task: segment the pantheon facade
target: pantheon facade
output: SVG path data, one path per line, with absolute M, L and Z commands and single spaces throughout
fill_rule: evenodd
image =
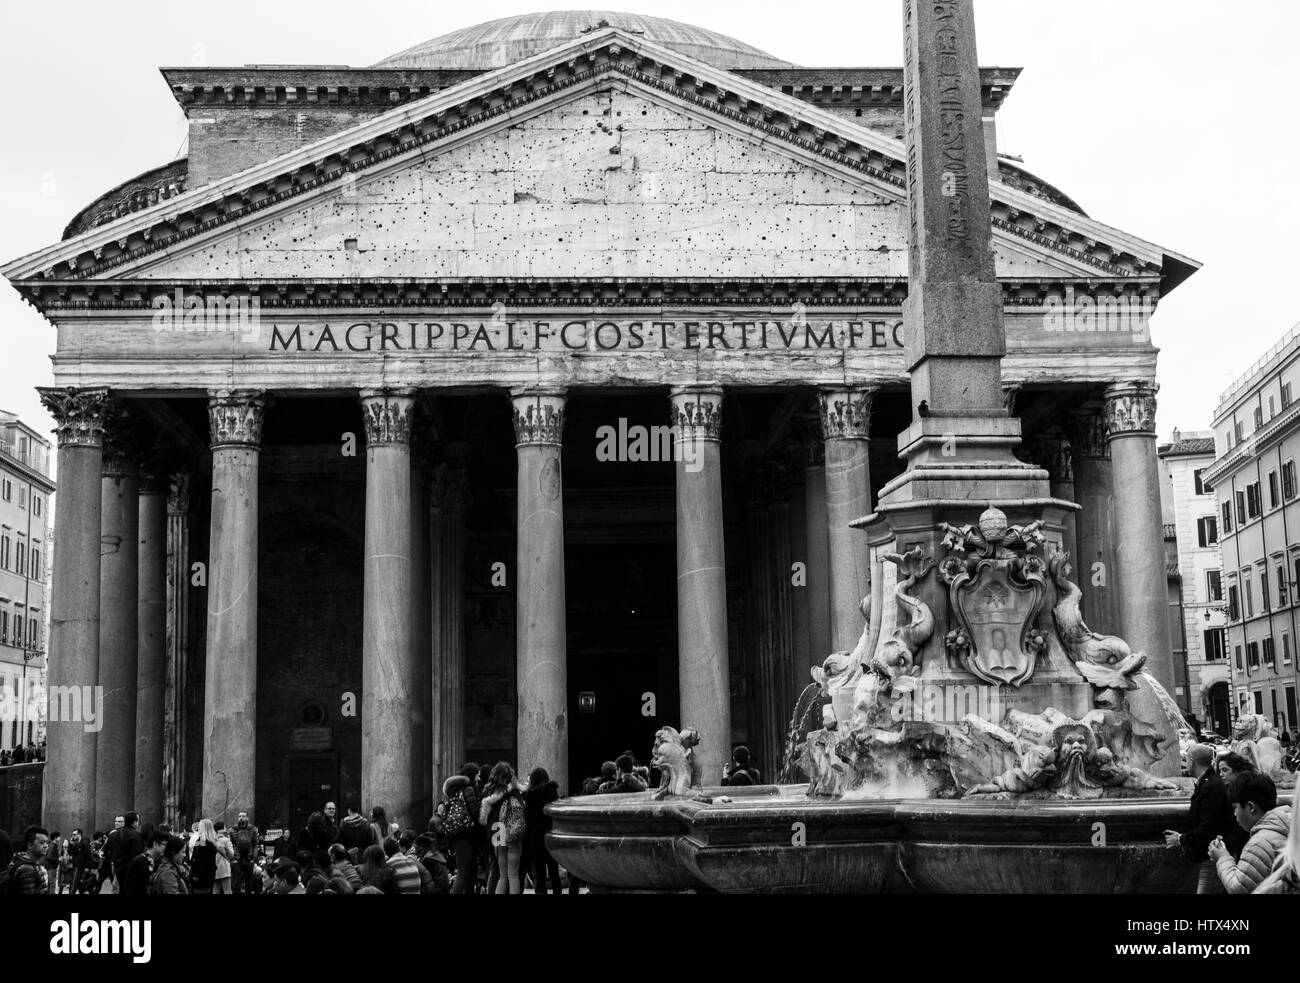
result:
M 802 68 L 711 31 L 658 18 L 588 11 L 509 18 L 439 37 L 365 68 L 258 66 L 161 70 L 189 121 L 188 154 L 109 191 L 74 217 L 60 242 L 4 265 L 3 273 L 56 331 L 53 378 L 41 393 L 57 421 L 59 498 L 53 581 L 49 687 L 103 687 L 102 729 L 50 716 L 44 819 L 58 828 L 103 826 L 128 808 L 178 822 L 250 809 L 259 825 L 294 825 L 329 798 L 421 823 L 443 778 L 469 759 L 545 768 L 568 789 L 628 748 L 644 761 L 657 726 L 697 726 L 708 780 L 744 742 L 768 779 L 780 771 L 791 711 L 815 662 L 857 643 L 874 565 L 863 535 L 849 527 L 902 468 L 895 439 L 913 416 L 903 352 L 908 240 L 901 68 Z M 1156 351 L 1147 325 L 1161 297 L 1197 270 L 1196 262 L 1090 218 L 1072 198 L 996 150 L 996 117 L 1020 70 L 986 67 L 981 77 L 994 244 L 1008 336 L 1002 388 L 1026 436 L 1021 453 L 1050 471 L 1053 496 L 1080 503 L 1065 532 L 1091 624 L 1102 632 L 1165 619 L 1164 558 L 1126 549 L 1113 533 L 1120 510 L 1153 511 L 1123 490 L 1156 487 Z M 1167 658 L 1167 634 L 1129 640 Z

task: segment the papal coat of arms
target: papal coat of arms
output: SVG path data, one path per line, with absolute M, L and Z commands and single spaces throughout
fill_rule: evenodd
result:
M 946 534 L 942 542 L 949 554 L 940 567 L 940 576 L 949 586 L 950 601 L 959 624 L 944 637 L 950 664 L 960 665 L 984 681 L 997 685 L 1019 686 L 1033 675 L 1038 657 L 1046 648 L 1046 636 L 1034 627 L 1046 596 L 1044 566 L 1039 550 L 1043 542 L 1039 521 L 1025 526 L 1008 526 L 1005 514 L 991 505 L 981 516 L 977 526 L 941 524 Z

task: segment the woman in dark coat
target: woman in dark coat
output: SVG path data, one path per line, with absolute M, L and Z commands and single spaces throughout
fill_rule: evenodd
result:
M 314 860 L 321 870 L 328 870 L 330 862 L 329 849 L 333 842 L 325 823 L 325 818 L 322 812 L 317 811 L 310 814 L 306 826 L 300 834 L 297 846 L 298 851 L 306 851 L 311 853 Z
M 551 829 L 552 821 L 544 812 L 545 805 L 559 799 L 557 783 L 551 780 L 545 769 L 538 767 L 530 773 L 528 786 L 524 792 L 527 851 L 531 860 L 532 878 L 536 894 L 547 894 L 546 879 L 549 875 L 553 893 L 561 894 L 561 886 L 558 864 L 550 854 L 545 843 L 545 833 Z

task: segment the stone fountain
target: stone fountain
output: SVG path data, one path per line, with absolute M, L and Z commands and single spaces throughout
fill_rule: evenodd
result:
M 812 670 L 817 700 L 803 699 L 795 718 L 821 703 L 823 718 L 791 741 L 808 784 L 725 789 L 698 788 L 693 747 L 711 738 L 706 727 L 660 731 L 653 755 L 666 774 L 659 793 L 566 800 L 548 807 L 555 823 L 547 843 L 558 860 L 598 890 L 1071 892 L 1186 891 L 1194 884 L 1194 868 L 1164 846 L 1162 832 L 1185 822 L 1190 784 L 1178 778 L 1177 707 L 1147 668 L 1148 655 L 1085 625 L 1063 547 L 1063 518 L 1079 506 L 1050 496 L 1047 471 L 1014 458 L 1021 428 L 1003 404 L 1000 367 L 1005 348 L 1001 293 L 994 271 L 971 0 L 905 1 L 905 67 L 910 233 L 907 353 L 914 417 L 897 442 L 907 469 L 881 490 L 876 512 L 851 523 L 864 531 L 872 559 L 872 594 L 862 605 L 869 617 L 855 650 L 834 654 Z

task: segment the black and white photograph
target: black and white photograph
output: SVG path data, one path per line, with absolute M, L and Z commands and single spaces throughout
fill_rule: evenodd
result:
M 777 895 L 860 895 L 862 943 L 952 939 L 1059 961 L 1064 940 L 1039 898 L 1082 912 L 1088 961 L 1222 971 L 1289 948 L 1286 913 L 1227 895 L 1300 893 L 1300 480 L 1300 306 L 1295 302 L 1300 6 L 1287 0 L 861 0 L 788 5 L 654 0 L 628 12 L 397 0 L 198 4 L 4 1 L 0 59 L 0 911 L 24 919 L 22 956 L 112 956 L 122 968 L 198 968 L 158 947 L 213 914 L 156 895 L 549 894 L 588 898 L 512 912 L 436 899 L 412 913 L 342 914 L 418 937 L 454 907 L 458 926 L 577 947 L 588 918 L 611 918 L 645 954 L 683 961 L 807 948 L 798 924 L 831 910 Z M 287 937 L 312 924 L 315 954 L 266 952 L 326 967 L 322 918 L 245 899 L 215 916 Z M 769 895 L 690 915 L 677 895 Z

